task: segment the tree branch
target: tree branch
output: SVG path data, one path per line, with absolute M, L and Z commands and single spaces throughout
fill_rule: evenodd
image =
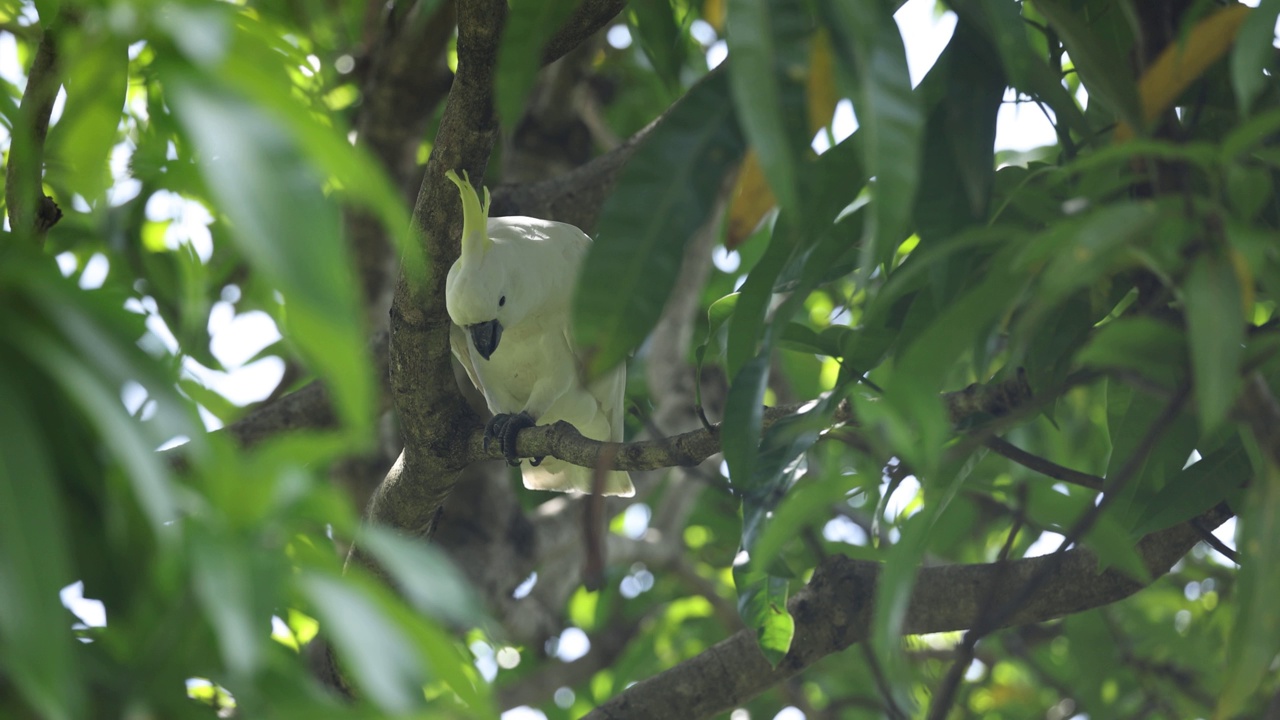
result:
M 1016 463 L 1050 478 L 1074 484 L 1094 490 L 1102 490 L 1105 480 L 1096 476 L 1070 469 L 1028 452 L 998 437 L 993 437 L 986 439 L 985 445 L 994 452 Z
M 376 492 L 369 508 L 370 520 L 417 534 L 430 535 L 439 509 L 452 487 L 458 471 L 468 463 L 464 450 L 468 431 L 479 424 L 479 419 L 466 404 L 452 375 L 448 317 L 444 300 L 445 273 L 457 258 L 462 219 L 456 191 L 443 175 L 448 170 L 462 170 L 479 183 L 483 176 L 498 131 L 492 99 L 493 77 L 507 6 L 504 0 L 458 0 L 458 67 L 412 215 L 427 264 L 421 276 L 414 276 L 415 267 L 404 267 L 394 295 L 390 316 L 389 362 L 393 404 L 399 415 L 406 449 Z
M 560 421 L 551 425 L 543 425 L 523 430 L 517 435 L 516 450 L 520 457 L 554 457 L 576 465 L 591 468 L 601 467 L 601 458 L 612 458 L 603 467 L 622 470 L 651 470 L 668 467 L 686 467 L 696 465 L 720 451 L 719 424 L 666 438 L 628 443 L 615 443 L 592 440 L 583 436 L 570 424 Z M 1020 373 L 1012 379 L 980 385 L 971 385 L 960 391 L 945 393 L 940 397 L 954 423 L 975 415 L 1005 415 L 1031 399 L 1025 375 Z M 473 460 L 502 458 L 501 451 L 492 444 L 485 450 L 483 428 L 475 428 L 469 439 L 469 451 Z M 762 429 L 766 429 L 780 419 L 803 410 L 809 403 L 764 408 Z M 849 422 L 852 418 L 847 404 L 843 404 L 834 419 L 834 424 Z
M 6 202 L 11 231 L 39 243 L 46 233 L 61 217 L 61 211 L 51 198 L 44 195 L 42 182 L 45 144 L 53 106 L 60 85 L 57 66 L 57 39 L 58 21 L 46 22 L 32 61 L 17 120 L 14 124 L 6 177 Z
M 573 11 L 563 25 L 549 40 L 543 50 L 542 63 L 545 65 L 555 61 L 575 48 L 585 39 L 591 36 L 619 14 L 626 5 L 626 0 L 583 0 L 579 6 Z
M 400 420 L 406 449 L 373 496 L 368 519 L 426 537 L 432 533 L 440 509 L 456 481 L 457 473 L 476 457 L 469 452 L 472 431 L 479 428 L 479 419 L 466 403 L 454 379 L 444 288 L 447 271 L 458 257 L 462 218 L 456 190 L 444 177 L 446 170 L 466 171 L 475 183 L 480 184 L 499 130 L 493 104 L 494 71 L 507 10 L 506 0 L 458 0 L 458 66 L 414 209 L 413 220 L 427 264 L 420 278 L 410 266 L 403 270 L 392 301 L 389 358 L 393 402 Z M 569 28 L 558 32 L 552 54 L 565 52 L 613 17 L 621 6 L 606 1 L 588 0 L 573 14 Z
M 664 717 L 703 718 L 733 707 L 797 673 L 822 658 L 869 637 L 880 564 L 835 556 L 821 563 L 810 583 L 787 604 L 795 620 L 795 636 L 790 650 L 776 668 L 771 667 L 758 648 L 753 630 L 744 630 L 659 675 L 636 683 L 584 717 L 593 720 Z M 981 565 L 953 565 L 920 569 L 903 628 L 907 635 L 960 630 L 980 615 L 981 604 L 989 597 L 1004 597 L 1024 586 L 1047 562 L 1059 563 L 1056 570 L 1025 603 L 1001 621 L 1001 628 L 1042 622 L 1117 602 L 1145 586 L 1112 568 L 1098 574 L 1098 558 L 1088 549 L 1075 549 L 1059 555 Z M 1200 539 L 1195 530 L 1185 524 L 1144 537 L 1136 548 L 1154 578 L 1162 575 Z M 1230 515 L 1216 509 L 1198 518 L 1207 526 L 1216 527 Z

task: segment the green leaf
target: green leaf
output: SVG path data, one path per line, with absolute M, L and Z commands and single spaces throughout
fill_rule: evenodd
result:
M 58 602 L 58 589 L 75 580 L 68 552 L 68 535 L 57 475 L 38 425 L 31 421 L 38 413 L 29 392 L 48 383 L 42 378 L 32 376 L 26 363 L 18 364 L 4 343 L 12 338 L 0 336 L 0 411 L 0 579 L 0 662 L 13 688 L 39 716 L 57 720 L 84 717 L 85 699 L 70 629 L 72 617 Z M 39 400 L 49 402 L 47 394 Z
M 962 19 L 945 50 L 918 88 L 921 94 L 935 94 L 940 98 L 929 112 L 924 131 L 920 191 L 914 206 L 913 222 L 923 244 L 945 240 L 964 227 L 986 219 L 995 172 L 993 153 L 997 115 L 1005 90 L 1004 76 L 991 50 L 973 28 Z M 960 267 L 951 263 L 939 267 Z
M 658 319 L 678 273 L 686 241 L 705 223 L 725 175 L 744 153 L 744 141 L 730 102 L 727 74 L 714 72 L 690 91 L 644 142 L 621 172 L 616 187 L 602 209 L 598 236 L 585 260 L 574 297 L 574 335 L 586 358 L 588 375 L 598 376 L 622 361 L 645 338 Z
M 1275 600 L 1280 594 L 1280 574 L 1275 569 L 1280 566 L 1280 469 L 1269 464 L 1252 485 L 1240 520 L 1239 545 L 1244 561 L 1240 570 L 1235 600 L 1237 614 L 1229 636 L 1225 682 L 1213 718 L 1235 718 L 1256 693 L 1280 649 L 1280 613 L 1276 612 Z
M 1190 456 L 1196 440 L 1196 425 L 1188 413 L 1184 412 L 1178 415 L 1150 448 L 1123 488 L 1115 491 L 1116 496 L 1110 510 L 1126 527 L 1132 527 L 1155 491 L 1164 485 L 1166 479 L 1174 476 L 1182 470 Z M 1113 478 L 1129 463 L 1135 452 L 1142 448 L 1144 439 L 1167 410 L 1167 401 L 1151 396 L 1117 380 L 1108 380 L 1106 389 L 1108 430 L 1112 448 L 1104 477 Z
M 812 470 L 801 477 L 779 502 L 766 523 L 762 523 L 750 551 L 750 561 L 756 569 L 770 567 L 778 557 L 786 543 L 797 538 L 801 530 L 814 522 L 814 518 L 825 518 L 832 507 L 848 497 L 857 479 L 842 474 L 843 467 L 837 463 L 824 467 L 821 477 L 816 478 Z
M 1248 456 L 1236 435 L 1228 444 L 1196 462 L 1175 475 L 1152 498 L 1138 518 L 1133 533 L 1139 536 L 1171 527 L 1201 514 L 1229 497 L 1250 480 L 1251 468 Z
M 854 78 L 854 107 L 859 123 L 860 142 L 866 173 L 875 179 L 872 202 L 869 206 L 860 259 L 861 278 L 865 280 L 877 264 L 890 258 L 905 235 L 920 177 L 920 155 L 925 117 L 917 97 L 912 91 L 904 47 L 898 27 L 879 0 L 822 0 L 819 8 L 832 34 L 834 50 L 847 76 Z
M 772 513 L 802 470 L 796 460 L 816 443 L 822 430 L 828 427 L 839 398 L 838 393 L 831 393 L 807 411 L 777 421 L 764 433 L 750 479 L 744 483 L 736 483 L 735 488 L 742 496 L 743 529 L 741 547 L 752 555 L 752 562 L 762 569 L 768 567 L 753 556 L 757 539 L 763 530 L 771 521 Z
M 724 457 L 729 469 L 730 482 L 737 487 L 748 488 L 754 477 L 755 465 L 760 444 L 764 395 L 768 385 L 770 352 L 766 351 L 747 362 L 733 379 L 725 405 L 725 416 L 721 428 L 721 441 Z
M 50 182 L 64 184 L 67 190 L 78 193 L 92 203 L 101 198 L 111 180 L 107 160 L 115 144 L 128 84 L 128 59 L 126 42 L 113 37 L 92 37 L 88 32 L 76 33 L 76 42 L 65 43 L 76 49 L 70 55 L 65 83 L 66 101 L 61 120 L 51 129 L 48 143 Z
M 1112 567 L 1145 585 L 1151 582 L 1151 574 L 1137 549 L 1134 535 L 1127 530 L 1123 521 L 1114 513 L 1104 512 L 1086 535 L 1083 542 L 1096 553 L 1099 561 L 1099 572 Z
M 407 599 L 421 612 L 457 627 L 470 628 L 486 624 L 487 620 L 481 600 L 472 589 L 466 578 L 447 556 L 434 547 L 378 527 L 366 527 L 358 539 L 362 548 L 376 558 L 380 566 L 387 570 Z
M 1076 102 L 1063 86 L 1061 79 L 1033 49 L 1027 38 L 1027 23 L 1022 16 L 1020 4 L 998 0 L 968 0 L 953 4 L 962 21 L 971 18 L 996 49 L 1010 84 L 1018 90 L 1046 104 L 1052 109 L 1058 126 L 1064 125 L 1087 140 L 1092 134 Z
M 1244 323 L 1241 307 L 1242 303 L 1239 285 L 1230 261 L 1214 253 L 1205 253 L 1194 261 L 1183 287 L 1184 299 L 1187 308 L 1188 338 L 1201 431 L 1207 435 L 1223 422 L 1236 399 L 1240 385 L 1240 362 L 1243 355 Z
M 332 642 L 344 661 L 343 665 L 359 685 L 363 693 L 385 710 L 403 713 L 423 705 L 421 687 L 427 678 L 421 657 L 402 628 L 387 615 L 384 608 L 367 589 L 337 577 L 311 572 L 301 576 L 298 581 L 303 592 L 314 607 L 324 633 Z
M 496 70 L 494 74 L 495 99 L 504 134 L 510 136 L 523 114 L 528 97 L 536 82 L 542 63 L 542 51 L 547 42 L 573 11 L 577 3 L 570 0 L 511 0 L 499 50 Z
M 189 533 L 192 577 L 195 592 L 216 631 L 223 660 L 231 671 L 245 677 L 257 671 L 264 658 L 264 645 L 267 640 L 270 624 L 268 611 L 260 613 L 255 600 L 255 578 L 252 571 L 254 562 L 250 551 L 228 534 L 216 534 L 194 525 Z
M 992 260 L 981 281 L 938 314 L 899 356 L 898 365 L 885 389 L 885 401 L 895 409 L 901 418 L 910 418 L 915 432 L 913 439 L 899 438 L 897 450 L 910 457 L 917 471 L 927 477 L 938 460 L 946 437 L 952 430 L 938 396 L 956 360 L 967 351 L 978 335 L 989 332 L 1006 313 L 1011 302 L 1020 295 L 1027 281 L 1009 269 L 1007 259 L 999 255 Z
M 1230 163 L 1225 169 L 1227 185 L 1226 195 L 1239 220 L 1248 221 L 1254 219 L 1268 204 L 1275 205 L 1276 201 L 1271 172 L 1265 168 L 1241 163 Z
M 133 487 L 136 502 L 142 507 L 155 533 L 160 534 L 164 525 L 177 518 L 176 500 L 166 469 L 154 451 L 155 446 L 142 435 L 138 423 L 129 416 L 120 400 L 117 387 L 109 387 L 95 371 L 39 329 L 27 326 L 22 333 L 32 358 L 43 363 L 46 371 L 73 401 L 102 437 L 103 443 L 120 464 Z
M 1188 376 L 1189 362 L 1186 337 L 1177 327 L 1151 317 L 1138 316 L 1117 319 L 1100 327 L 1076 357 L 1077 364 L 1085 367 L 1126 370 L 1138 373 L 1172 389 Z
M 1018 320 L 1019 336 L 1029 336 L 1028 329 L 1033 328 L 1060 303 L 1083 288 L 1090 286 L 1105 275 L 1134 262 L 1129 251 L 1131 245 L 1143 239 L 1162 220 L 1157 207 L 1151 204 L 1120 203 L 1102 207 L 1082 217 L 1060 221 L 1027 242 L 1014 267 L 1034 269 L 1043 267 L 1040 291 L 1033 297 L 1031 307 Z
M 237 230 L 232 235 L 247 259 L 273 282 L 286 299 L 285 333 L 302 349 L 309 363 L 326 379 L 343 423 L 362 437 L 372 429 L 374 387 L 366 356 L 361 316 L 348 248 L 343 241 L 337 206 L 321 193 L 322 176 L 296 143 L 293 134 L 274 117 L 236 95 L 176 71 L 167 78 L 168 99 L 207 161 L 201 165 L 206 181 Z
M 750 358 L 761 352 L 767 353 L 769 348 L 760 348 L 760 341 L 765 333 L 765 315 L 773 296 L 773 289 L 777 279 L 783 270 L 794 249 L 793 238 L 790 234 L 791 225 L 782 218 L 776 224 L 765 253 L 748 275 L 741 288 L 734 313 L 730 319 L 726 351 L 726 368 L 731 376 L 737 376 Z
M 1230 64 L 1231 81 L 1235 94 L 1239 114 L 1243 117 L 1248 115 L 1255 99 L 1265 88 L 1267 80 L 1264 70 L 1273 65 L 1276 17 L 1280 14 L 1280 0 L 1261 0 L 1245 22 L 1241 24 L 1231 51 Z
M 755 631 L 760 649 L 772 666 L 776 667 L 789 650 L 794 634 L 794 621 L 787 608 L 788 580 L 760 571 L 749 571 L 746 564 L 734 566 L 734 578 L 738 593 L 739 612 L 745 624 Z
M 640 46 L 658 74 L 669 88 L 678 88 L 680 83 L 680 72 L 686 61 L 687 54 L 685 37 L 676 21 L 673 7 L 669 0 L 634 0 L 628 4 L 632 11 L 632 27 L 636 32 Z
M 799 160 L 807 145 L 804 105 L 805 87 L 793 69 L 805 67 L 811 23 L 803 5 L 797 0 L 729 0 L 727 45 L 732 61 L 729 66 L 731 86 L 743 129 L 757 155 L 780 208 L 794 212 L 799 208 Z
M 724 344 L 722 337 L 722 330 L 735 311 L 740 294 L 735 292 L 718 299 L 710 305 L 707 311 L 708 317 L 708 331 L 706 340 L 699 350 L 711 349 L 715 355 L 723 352 Z
M 1036 0 L 1035 6 L 1049 21 L 1061 38 L 1091 98 L 1096 98 L 1112 110 L 1117 118 L 1136 128 L 1145 126 L 1139 105 L 1137 89 L 1122 47 L 1111 38 L 1105 37 L 1087 22 L 1079 17 L 1060 0 Z

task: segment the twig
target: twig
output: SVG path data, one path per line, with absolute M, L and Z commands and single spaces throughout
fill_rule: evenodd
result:
M 895 720 L 905 720 L 907 716 L 894 697 L 893 690 L 885 675 L 877 657 L 869 644 L 863 643 L 860 647 L 863 657 L 869 668 L 878 691 L 883 701 L 883 707 L 887 715 Z
M 1241 560 L 1238 552 L 1228 546 L 1216 536 L 1197 519 L 1192 519 L 1190 522 L 1191 526 L 1200 534 L 1202 540 L 1211 547 L 1237 565 L 1241 565 Z
M 1050 478 L 1095 490 L 1101 490 L 1105 482 L 1102 478 L 1070 469 L 1025 451 L 997 436 L 992 436 L 983 443 L 994 452 L 1016 463 Z
M 999 605 L 985 604 L 966 634 L 959 657 L 935 695 L 928 716 L 932 720 L 942 720 L 949 712 L 964 671 L 972 659 L 975 645 L 983 637 L 998 627 L 1024 603 L 1056 570 L 1067 548 L 1076 543 L 1091 529 L 1103 512 L 1114 500 L 1125 485 L 1138 473 L 1151 451 L 1180 413 L 1190 394 L 1190 387 L 1182 386 L 1161 414 L 1153 423 L 1120 469 L 1108 480 L 1102 500 L 1083 514 L 1066 534 L 1058 548 L 1038 570 L 1005 602 Z

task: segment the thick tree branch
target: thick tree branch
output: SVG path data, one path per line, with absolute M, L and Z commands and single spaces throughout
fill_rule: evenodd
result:
M 413 267 L 404 268 L 392 302 L 389 357 L 393 402 L 401 423 L 406 448 L 373 497 L 369 510 L 370 520 L 428 537 L 432 532 L 438 512 L 456 480 L 457 473 L 472 460 L 469 443 L 471 431 L 479 426 L 479 419 L 465 402 L 453 377 L 449 337 L 450 323 L 444 304 L 444 286 L 447 272 L 458 256 L 462 218 L 456 190 L 443 176 L 447 170 L 466 171 L 477 185 L 481 182 L 498 132 L 493 103 L 493 78 L 507 7 L 505 0 L 459 0 L 457 7 L 459 64 L 414 208 L 413 221 L 427 262 L 421 277 L 415 276 Z M 618 11 L 609 4 L 589 0 L 576 14 L 578 33 L 594 32 Z M 570 30 L 558 35 L 564 52 L 584 39 Z
M 400 419 L 406 449 L 371 500 L 369 519 L 417 534 L 430 535 L 438 510 L 451 489 L 458 471 L 465 466 L 466 431 L 478 424 L 478 417 L 465 403 L 452 374 L 448 318 L 444 303 L 444 284 L 447 270 L 457 258 L 462 219 L 456 191 L 444 177 L 446 170 L 465 171 L 478 183 L 482 178 L 498 131 L 492 100 L 493 76 L 507 8 L 504 0 L 458 0 L 458 67 L 414 210 L 413 221 L 427 262 L 421 277 L 409 275 L 416 269 L 406 266 L 397 285 L 391 309 L 389 358 L 393 403 Z
M 880 565 L 836 556 L 822 562 L 810 583 L 787 604 L 797 625 L 790 653 L 773 669 L 758 649 L 753 630 L 744 630 L 667 671 L 633 685 L 586 716 L 592 720 L 665 717 L 702 718 L 733 707 L 797 673 L 822 658 L 869 637 Z M 1001 628 L 1042 622 L 1116 602 L 1141 590 L 1144 585 L 1113 569 L 1098 573 L 1098 557 L 1087 549 L 1075 549 L 1054 558 L 1049 556 L 982 565 L 955 565 L 920 569 L 903 630 L 910 635 L 965 629 L 981 612 L 982 604 L 991 597 L 1002 598 L 1018 591 L 1048 563 L 1058 563 L 1056 570 L 1025 603 L 1001 621 Z M 1153 577 L 1160 577 L 1200 539 L 1196 531 L 1185 524 L 1145 537 L 1136 548 Z M 1217 508 L 1198 518 L 1208 527 L 1217 527 L 1229 516 Z

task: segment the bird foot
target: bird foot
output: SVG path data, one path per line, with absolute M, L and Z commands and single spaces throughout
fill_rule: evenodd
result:
M 486 425 L 484 436 L 483 447 L 487 450 L 491 441 L 496 440 L 509 466 L 516 467 L 520 465 L 521 460 L 516 451 L 516 438 L 520 430 L 536 426 L 536 422 L 526 411 L 516 414 L 502 413 L 494 416 Z M 532 464 L 537 465 L 541 458 Z

